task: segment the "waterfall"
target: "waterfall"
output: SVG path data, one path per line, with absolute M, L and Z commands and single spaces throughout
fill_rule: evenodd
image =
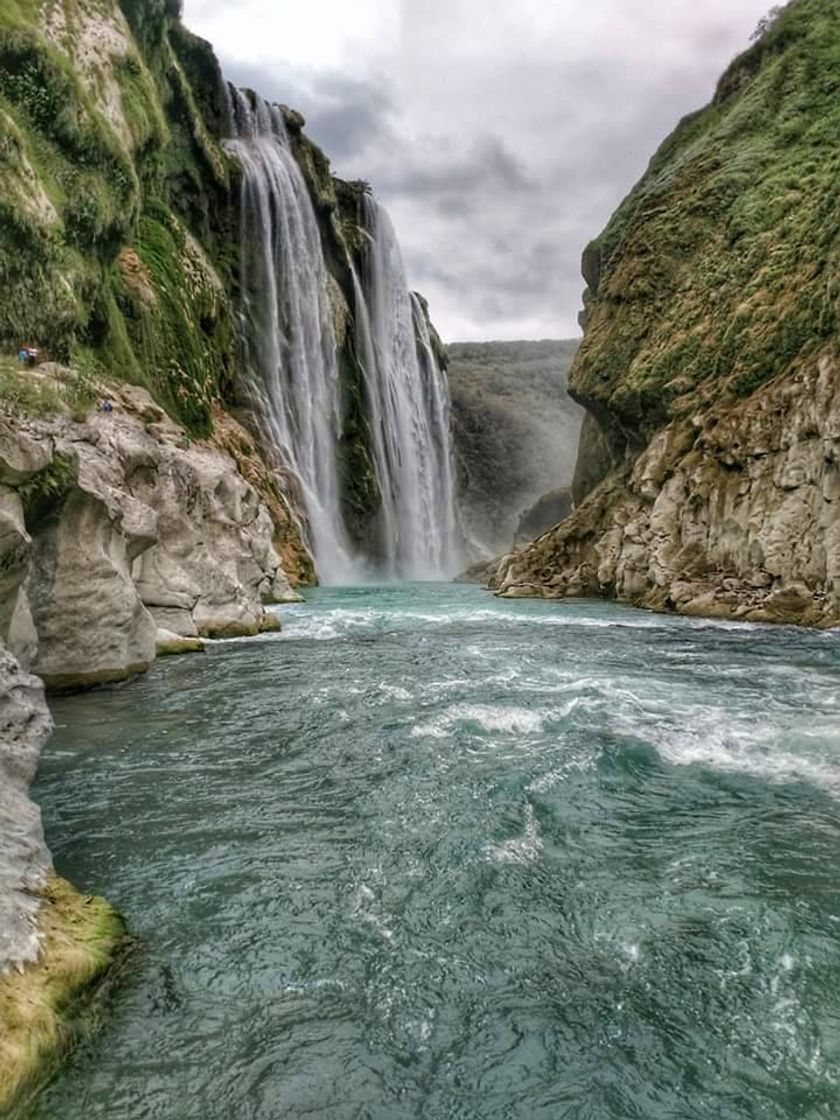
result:
M 292 153 L 282 109 L 230 86 L 228 105 L 233 136 L 225 145 L 243 169 L 240 298 L 245 388 L 264 443 L 297 498 L 320 579 L 328 584 L 358 579 L 360 562 L 353 556 L 343 518 L 338 468 L 338 448 L 341 435 L 340 387 L 328 274 L 317 220 L 304 177 Z M 360 272 L 350 269 L 355 290 L 356 347 L 364 383 L 362 387 L 381 502 L 377 523 L 377 548 L 368 568 L 385 577 L 428 579 L 453 575 L 458 563 L 447 384 L 434 351 L 424 306 L 408 289 L 398 243 L 388 215 L 368 194 L 364 196 L 363 221 L 368 237 Z
M 291 151 L 282 110 L 231 87 L 231 112 L 234 136 L 225 146 L 242 166 L 241 301 L 246 390 L 265 444 L 299 494 L 318 574 L 324 582 L 339 582 L 352 577 L 353 563 L 341 513 L 336 450 L 340 434 L 339 381 L 327 272 L 317 222 L 303 175 Z
M 449 424 L 449 399 L 446 383 L 432 345 L 427 318 L 417 296 L 409 292 L 400 250 L 390 218 L 369 194 L 364 197 L 364 222 L 370 241 L 364 255 L 361 279 L 354 274 L 358 355 L 364 371 L 375 466 L 381 493 L 380 539 L 386 573 L 392 577 L 426 579 L 452 575 L 457 565 L 457 533 Z

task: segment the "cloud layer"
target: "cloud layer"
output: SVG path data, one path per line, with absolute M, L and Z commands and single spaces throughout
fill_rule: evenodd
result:
M 272 0 L 185 0 L 187 25 L 212 41 L 230 79 L 303 111 L 309 135 L 325 148 L 338 175 L 369 180 L 392 215 L 402 243 L 410 283 L 428 296 L 435 321 L 446 339 L 573 337 L 580 300 L 579 254 L 641 174 L 653 152 L 681 116 L 708 101 L 721 70 L 747 42 L 769 0 L 696 0 L 690 5 L 661 0 L 629 5 L 625 0 L 353 0 L 326 0 L 278 5 Z

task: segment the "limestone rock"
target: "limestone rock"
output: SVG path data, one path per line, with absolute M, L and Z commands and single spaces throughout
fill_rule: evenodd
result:
M 159 629 L 156 634 L 156 653 L 157 657 L 179 655 L 187 653 L 203 652 L 205 648 L 204 642 L 200 638 L 182 637 L 171 631 L 164 629 Z
M 40 811 L 29 798 L 29 786 L 34 778 L 41 749 L 52 729 L 52 722 L 45 701 L 42 683 L 21 669 L 16 660 L 0 645 L 0 971 L 36 959 L 39 945 L 35 916 L 37 908 L 35 893 L 43 887 L 51 862 L 42 831 Z
M 0 427 L 0 470 L 10 483 L 0 489 L 0 637 L 55 690 L 68 690 L 121 680 L 147 668 L 156 655 L 158 629 L 169 631 L 178 639 L 256 634 L 275 624 L 262 605 L 294 596 L 274 543 L 278 531 L 274 515 L 228 452 L 211 441 L 191 442 L 141 388 L 125 386 L 114 392 L 111 413 L 92 413 L 81 423 L 62 415 Z M 281 524 L 291 550 L 294 530 L 288 519 Z M 291 519 L 277 497 L 277 517 Z
M 831 626 L 840 622 L 840 409 L 837 184 L 836 147 L 813 139 L 836 134 L 838 116 L 832 31 L 838 18 L 835 0 L 798 0 L 780 7 L 750 47 L 723 74 L 711 105 L 684 118 L 653 156 L 648 169 L 583 256 L 585 335 L 569 375 L 570 392 L 587 410 L 574 486 L 577 509 L 569 519 L 501 567 L 494 583 L 507 596 L 532 588 L 544 595 L 592 594 L 684 613 Z
M 522 513 L 517 528 L 513 544 L 519 548 L 527 544 L 563 520 L 571 514 L 573 507 L 571 491 L 566 487 L 559 487 L 543 495 L 531 506 Z
M 492 585 L 509 598 L 535 589 L 554 597 L 585 593 L 683 613 L 830 626 L 840 624 L 840 362 L 830 348 L 790 378 L 776 380 L 721 416 L 707 417 L 699 432 L 694 423 L 679 419 L 666 427 L 635 460 L 618 468 L 595 489 L 570 518 L 523 551 L 505 560 Z

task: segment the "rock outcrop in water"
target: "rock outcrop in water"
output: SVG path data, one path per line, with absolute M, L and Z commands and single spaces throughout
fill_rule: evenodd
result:
M 8 652 L 0 647 L 0 972 L 35 960 L 39 949 L 35 917 L 38 893 L 45 885 L 51 862 L 42 831 L 40 811 L 29 799 L 29 787 L 34 778 L 41 749 L 52 729 L 52 722 L 45 702 L 43 685 L 37 678 L 25 672 Z
M 645 177 L 619 208 L 605 231 L 584 253 L 585 338 L 570 375 L 571 390 L 588 410 L 575 485 L 576 513 L 521 554 L 504 559 L 493 582 L 504 596 L 603 595 L 644 606 L 696 614 L 826 625 L 840 623 L 840 205 L 837 186 L 840 169 L 840 23 L 835 0 L 796 0 L 780 13 L 760 40 L 728 68 L 709 107 L 685 119 L 655 156 Z

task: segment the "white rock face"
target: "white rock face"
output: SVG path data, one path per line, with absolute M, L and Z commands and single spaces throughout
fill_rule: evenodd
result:
M 43 686 L 38 679 L 24 672 L 12 656 L 0 646 L 0 972 L 33 960 L 38 956 L 39 943 L 35 919 L 37 908 L 36 892 L 43 886 L 52 862 L 44 840 L 39 809 L 29 798 L 28 791 L 35 774 L 41 749 L 52 729 L 52 723 L 44 698 Z
M 695 417 L 673 422 L 655 437 L 637 459 L 614 472 L 591 493 L 572 516 L 526 550 L 501 562 L 494 583 L 503 596 L 605 595 L 636 604 L 685 613 L 827 626 L 840 625 L 840 362 L 830 350 L 795 373 L 768 385 L 735 406 L 709 407 Z
M 183 636 L 230 636 L 257 632 L 267 623 L 263 603 L 294 597 L 273 543 L 275 527 L 270 513 L 229 454 L 208 442 L 190 443 L 143 389 L 121 388 L 110 413 L 92 412 L 82 424 L 65 417 L 34 421 L 0 421 L 0 636 L 16 656 L 54 688 L 77 687 L 120 679 L 146 668 L 154 657 L 158 628 Z

